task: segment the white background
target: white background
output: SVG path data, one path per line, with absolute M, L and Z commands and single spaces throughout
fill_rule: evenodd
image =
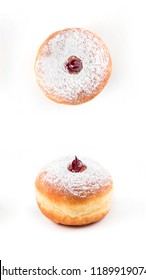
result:
M 59 267 L 88 269 L 93 266 L 146 266 L 146 147 L 145 121 L 146 117 L 146 39 L 145 28 L 146 24 L 145 7 L 145 1 L 110 0 L 70 1 L 66 0 L 16 1 L 0 0 L 0 9 L 0 257 L 5 267 L 21 266 L 25 268 L 46 267 L 54 266 Z M 86 104 L 75 106 L 59 105 L 47 99 L 40 90 L 36 82 L 33 68 L 35 56 L 40 45 L 51 33 L 67 27 L 82 27 L 95 32 L 102 37 L 110 51 L 113 63 L 113 70 L 111 79 L 106 87 L 99 96 Z M 110 213 L 100 222 L 89 226 L 76 228 L 61 226 L 53 223 L 43 216 L 37 207 L 35 199 L 34 182 L 37 175 L 43 166 L 51 160 L 68 154 L 85 155 L 97 160 L 109 170 L 114 180 L 114 199 Z M 96 279 L 101 277 L 91 276 L 87 273 L 79 277 L 55 277 L 55 279 Z M 134 276 L 112 277 L 107 279 L 133 279 Z M 135 279 L 145 279 L 146 276 L 135 276 Z M 50 279 L 44 276 L 36 279 Z

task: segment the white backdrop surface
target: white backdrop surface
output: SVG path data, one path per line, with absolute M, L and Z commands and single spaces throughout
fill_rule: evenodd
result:
M 0 0 L 0 143 L 0 257 L 4 265 L 8 267 L 21 266 L 28 268 L 40 266 L 47 267 L 54 265 L 59 268 L 73 268 L 89 269 L 94 266 L 146 266 L 146 140 L 146 87 L 145 83 L 146 67 L 145 1 L 108 0 L 72 1 L 61 0 L 45 1 L 36 1 Z M 113 63 L 113 69 L 112 76 L 108 84 L 101 94 L 91 101 L 79 106 L 72 106 L 60 105 L 48 100 L 42 93 L 36 83 L 33 69 L 35 56 L 39 46 L 46 39 L 49 34 L 67 27 L 82 27 L 95 32 L 101 36 L 108 47 L 110 51 Z M 109 170 L 114 180 L 114 197 L 111 211 L 101 222 L 85 227 L 74 228 L 61 226 L 53 223 L 43 216 L 37 207 L 35 199 L 34 182 L 38 173 L 44 165 L 51 160 L 68 154 L 85 155 L 97 160 Z M 58 276 L 58 279 L 83 279 L 98 278 L 87 273 L 82 276 Z M 134 279 L 130 276 L 112 276 L 108 279 Z M 145 279 L 145 275 L 135 277 L 137 279 Z M 49 279 L 43 276 L 37 279 Z

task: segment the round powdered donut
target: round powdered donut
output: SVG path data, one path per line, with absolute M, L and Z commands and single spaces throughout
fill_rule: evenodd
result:
M 109 211 L 111 203 L 112 198 L 113 186 L 113 182 L 111 177 L 107 170 L 105 169 L 97 163 L 87 158 L 83 158 L 81 162 L 76 156 L 72 162 L 72 158 L 73 157 L 69 156 L 52 162 L 42 170 L 36 179 L 35 186 L 37 203 L 39 207 L 43 214 L 54 222 L 66 225 L 84 225 L 92 223 L 98 221 L 104 217 Z
M 56 32 L 49 36 L 39 49 L 35 63 L 35 71 L 38 84 L 47 97 L 56 102 L 59 103 L 75 105 L 87 102 L 99 94 L 106 84 L 111 74 L 112 65 L 109 51 L 101 39 L 95 34 L 90 31 L 80 28 L 69 28 Z

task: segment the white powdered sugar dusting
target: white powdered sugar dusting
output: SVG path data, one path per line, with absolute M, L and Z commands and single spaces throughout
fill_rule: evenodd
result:
M 74 28 L 70 29 L 63 30 L 49 40 L 43 47 L 41 53 L 37 58 L 35 68 L 39 84 L 41 85 L 48 94 L 51 92 L 56 100 L 61 98 L 64 101 L 78 100 L 79 93 L 83 93 L 89 96 L 97 89 L 100 84 L 104 80 L 107 73 L 107 69 L 109 62 L 109 53 L 102 41 L 96 36 L 92 32 L 82 29 Z M 66 61 L 72 56 L 76 56 L 81 60 L 83 65 L 83 69 L 79 73 L 75 74 L 70 74 L 66 68 Z
M 67 157 L 59 159 L 61 160 L 56 160 L 52 162 L 43 169 L 41 173 L 43 172 L 44 174 L 42 178 L 43 181 L 50 183 L 53 188 L 57 188 L 62 189 L 71 194 L 74 196 L 82 197 L 86 197 L 94 193 L 98 189 L 106 186 L 110 186 L 112 182 L 111 176 L 110 175 L 107 170 L 97 163 L 90 159 L 86 158 L 79 158 L 82 162 L 87 168 L 82 172 L 75 172 L 75 173 L 68 170 L 68 168 L 69 164 L 74 160 L 73 156 L 69 156 Z

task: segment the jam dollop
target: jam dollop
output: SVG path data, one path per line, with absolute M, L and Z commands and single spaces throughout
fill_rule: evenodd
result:
M 66 67 L 69 73 L 72 74 L 77 74 L 82 70 L 83 66 L 81 59 L 79 59 L 79 58 L 75 56 L 70 56 L 72 57 L 69 57 L 66 63 Z
M 68 170 L 72 172 L 82 172 L 86 169 L 88 168 L 83 164 L 81 160 L 79 160 L 75 155 L 75 158 L 72 162 L 68 167 Z

